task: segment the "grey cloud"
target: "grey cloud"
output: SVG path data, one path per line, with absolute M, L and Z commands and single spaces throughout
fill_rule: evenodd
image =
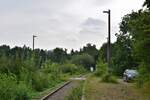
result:
M 105 22 L 98 19 L 90 18 L 88 18 L 83 24 L 83 25 L 92 26 L 98 26 L 104 24 L 105 24 Z
M 104 30 L 106 27 L 106 23 L 104 21 L 97 19 L 92 18 L 88 18 L 85 22 L 83 22 L 82 26 L 82 30 L 80 31 L 81 35 L 82 33 L 85 34 L 95 34 L 93 35 L 97 34 L 101 34 L 102 35 L 104 31 Z
M 100 46 L 102 42 L 106 40 L 106 34 L 104 33 L 106 28 L 106 23 L 103 21 L 102 20 L 90 17 L 88 18 L 84 21 L 83 22 L 81 25 L 81 30 L 79 31 L 78 38 L 79 42 L 78 43 L 82 45 L 85 45 L 85 43 L 92 43 L 97 45 L 99 49 L 99 45 Z
M 98 10 L 102 10 L 109 7 L 114 7 L 115 1 L 118 1 L 116 0 L 0 0 L 0 36 L 1 34 L 0 40 L 0 44 L 4 43 L 9 44 L 12 46 L 18 45 L 18 46 L 26 44 L 32 47 L 32 35 L 34 34 L 39 36 L 36 40 L 36 47 L 47 49 L 55 48 L 57 46 L 65 47 L 70 48 L 74 48 L 76 49 L 87 43 L 91 42 L 95 44 L 99 45 L 105 41 L 106 39 L 107 31 L 107 27 L 105 22 L 99 19 L 104 19 L 101 15 L 103 14 L 99 14 Z M 118 19 L 119 12 L 115 13 L 117 14 L 112 14 L 113 20 Z M 115 25 L 119 22 L 115 21 L 111 23 Z M 114 31 L 117 29 L 115 28 L 111 30 Z M 119 5 L 119 7 L 121 6 L 123 5 Z M 118 10 L 121 12 L 119 8 Z
M 32 41 L 30 38 L 32 34 L 36 34 L 38 35 L 37 42 L 37 47 L 42 47 L 46 48 L 60 46 L 65 46 L 69 48 L 74 48 L 74 45 L 76 49 L 85 40 L 90 39 L 84 35 L 85 39 L 81 39 L 82 35 L 83 34 L 79 34 L 84 32 L 89 34 L 94 33 L 94 34 L 99 33 L 99 27 L 100 29 L 102 23 L 98 20 L 90 18 L 85 21 L 82 25 L 79 25 L 83 14 L 79 15 L 73 14 L 76 12 L 68 12 L 68 10 L 75 1 L 77 5 L 73 7 L 78 8 L 79 2 L 72 0 L 25 0 L 27 1 L 19 0 L 12 0 L 14 1 L 6 0 L 0 0 L 0 7 L 2 12 L 0 16 L 0 34 L 4 37 L 0 37 L 0 40 L 12 40 L 14 41 L 13 45 L 23 44 L 30 45 L 31 47 Z M 80 28 L 82 29 L 80 32 Z M 79 0 L 82 1 L 84 0 Z M 4 42 L 7 43 L 9 42 Z

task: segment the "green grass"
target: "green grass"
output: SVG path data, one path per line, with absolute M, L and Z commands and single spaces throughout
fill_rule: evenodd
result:
M 32 95 L 32 100 L 38 100 L 49 94 L 49 93 L 59 87 L 66 82 L 64 82 L 63 80 L 63 82 L 56 84 L 55 85 L 55 86 L 49 88 L 44 91 L 40 92 L 34 92 Z
M 89 76 L 86 81 L 85 84 L 84 88 L 85 88 L 84 96 L 86 100 L 113 100 L 111 99 L 116 100 L 150 100 L 150 94 L 147 93 L 150 93 L 150 92 L 143 91 L 140 89 L 136 88 L 136 85 L 132 83 L 126 83 L 122 82 L 117 84 L 104 82 L 101 82 L 101 78 L 99 77 Z
M 31 95 L 33 100 L 36 100 L 41 98 L 45 96 L 51 92 L 52 91 L 59 87 L 67 81 L 69 81 L 67 80 L 71 77 L 77 77 L 81 75 L 74 75 L 66 74 L 62 74 L 61 76 L 61 80 L 58 82 L 52 85 L 48 88 L 41 92 L 39 92 L 35 91 L 30 94 Z
M 72 89 L 69 95 L 69 96 L 66 97 L 65 100 L 81 100 L 82 96 L 82 91 L 83 93 L 82 89 L 83 91 L 83 83 L 85 82 L 81 81 L 77 87 Z
M 118 79 L 114 76 L 109 74 L 105 74 L 105 75 L 101 77 L 101 81 L 103 82 L 112 83 L 118 83 L 117 80 Z

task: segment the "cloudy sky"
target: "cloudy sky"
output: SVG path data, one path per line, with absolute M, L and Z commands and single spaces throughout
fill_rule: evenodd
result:
M 103 43 L 107 41 L 107 15 L 103 13 L 102 14 L 103 10 L 111 9 L 111 25 L 112 41 L 113 43 L 116 39 L 114 35 L 119 30 L 118 25 L 121 20 L 122 16 L 129 13 L 133 10 L 135 11 L 141 8 L 144 0 L 0 0 L 0 45 L 5 44 L 12 46 L 10 47 L 28 45 L 26 46 L 32 47 L 32 34 L 39 36 L 35 40 L 35 47 L 45 49 L 52 49 L 56 47 L 60 47 L 69 49 L 73 48 L 74 49 L 78 49 L 87 43 L 97 44 L 96 45 L 98 49 Z

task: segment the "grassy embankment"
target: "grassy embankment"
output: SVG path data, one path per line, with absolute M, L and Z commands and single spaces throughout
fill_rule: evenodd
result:
M 81 100 L 83 92 L 83 89 L 84 81 L 75 81 L 78 82 L 78 86 L 72 89 L 70 93 L 65 99 L 66 100 Z
M 62 74 L 61 78 L 62 77 L 62 80 L 56 84 L 41 92 L 37 92 L 32 95 L 32 98 L 33 100 L 38 100 L 49 94 L 51 91 L 53 91 L 61 86 L 66 82 L 69 81 L 70 78 L 72 77 L 80 77 L 81 76 L 81 74 L 77 74 L 76 75 L 74 74 L 74 75 L 70 75 L 70 74 Z M 79 83 L 79 85 L 78 86 L 81 87 L 82 84 L 82 82 L 79 81 L 79 82 L 76 83 Z M 72 91 L 76 91 L 76 87 L 75 90 L 72 90 Z M 81 84 L 81 85 L 80 84 Z M 78 88 L 78 87 L 77 87 Z M 78 90 L 78 89 L 77 89 Z M 74 92 L 73 92 L 74 93 Z M 71 95 L 71 94 L 70 94 Z
M 125 83 L 121 80 L 118 81 L 118 83 L 109 83 L 101 82 L 100 78 L 98 77 L 93 76 L 89 76 L 86 81 L 84 88 L 85 90 L 84 92 L 85 100 L 150 100 L 150 94 L 149 94 L 150 92 L 141 90 L 142 89 L 137 88 L 135 84 L 133 83 Z

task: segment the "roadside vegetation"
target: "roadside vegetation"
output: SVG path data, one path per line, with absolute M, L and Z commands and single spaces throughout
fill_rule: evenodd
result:
M 84 81 L 80 81 L 78 84 L 78 86 L 72 89 L 68 96 L 64 99 L 66 100 L 81 100 L 82 99 L 83 91 L 83 87 Z
M 102 82 L 100 78 L 93 75 L 89 75 L 87 78 L 86 82 L 85 80 L 84 91 L 84 96 L 85 100 L 149 100 L 150 96 L 146 91 L 141 90 L 138 88 L 132 83 L 124 83 L 124 82 L 120 80 L 119 79 L 117 84 L 112 83 Z
M 146 0 L 143 6 L 146 8 L 142 9 L 141 9 L 137 11 L 133 11 L 132 13 L 125 15 L 120 23 L 120 29 L 119 33 L 116 33 L 117 41 L 111 44 L 112 55 L 111 56 L 111 68 L 107 68 L 107 43 L 103 44 L 99 51 L 97 63 L 96 61 L 96 70 L 93 75 L 91 75 L 87 78 L 85 86 L 85 99 L 88 100 L 113 100 L 111 99 L 118 100 L 149 100 L 150 98 L 150 51 L 150 19 L 150 1 Z M 137 70 L 139 74 L 138 74 L 137 78 L 132 81 L 132 83 L 126 83 L 122 81 L 123 72 L 127 69 L 132 69 Z
M 88 67 L 93 66 L 95 66 L 96 59 L 98 52 L 95 45 L 87 44 L 87 45 L 83 47 L 84 48 L 79 50 L 81 51 L 76 51 L 72 50 L 71 53 L 67 53 L 67 49 L 57 48 L 53 50 L 48 50 L 50 51 L 40 49 L 30 50 L 32 49 L 25 46 L 23 47 L 18 47 L 10 48 L 9 46 L 5 45 L 0 46 L 0 99 L 5 100 L 29 100 L 38 95 L 42 92 L 50 88 L 52 88 L 61 83 L 65 81 L 70 77 L 76 75 L 80 75 L 88 72 L 90 68 Z
M 105 63 L 104 62 L 101 57 L 99 57 L 97 62 L 96 65 L 96 70 L 93 75 L 100 78 L 101 82 L 113 83 L 117 83 L 117 79 L 114 74 L 110 73 L 109 72 L 107 64 Z
M 113 79 L 114 80 L 115 79 L 114 76 L 121 77 L 122 79 L 123 72 L 127 69 L 132 69 L 137 70 L 139 74 L 137 78 L 135 80 L 136 85 L 138 88 L 142 88 L 146 91 L 148 92 L 150 88 L 150 19 L 150 2 L 149 0 L 145 0 L 144 5 L 143 3 L 143 8 L 138 10 L 139 11 L 133 11 L 129 14 L 125 15 L 119 25 L 121 25 L 119 27 L 120 29 L 118 33 L 116 33 L 117 41 L 111 44 L 111 53 L 112 51 L 111 58 L 111 67 L 109 70 L 107 67 L 107 43 L 104 43 L 100 49 L 99 52 L 98 59 L 96 65 L 96 71 L 94 75 L 100 77 L 101 77 L 101 79 L 107 82 L 108 80 L 108 82 Z

